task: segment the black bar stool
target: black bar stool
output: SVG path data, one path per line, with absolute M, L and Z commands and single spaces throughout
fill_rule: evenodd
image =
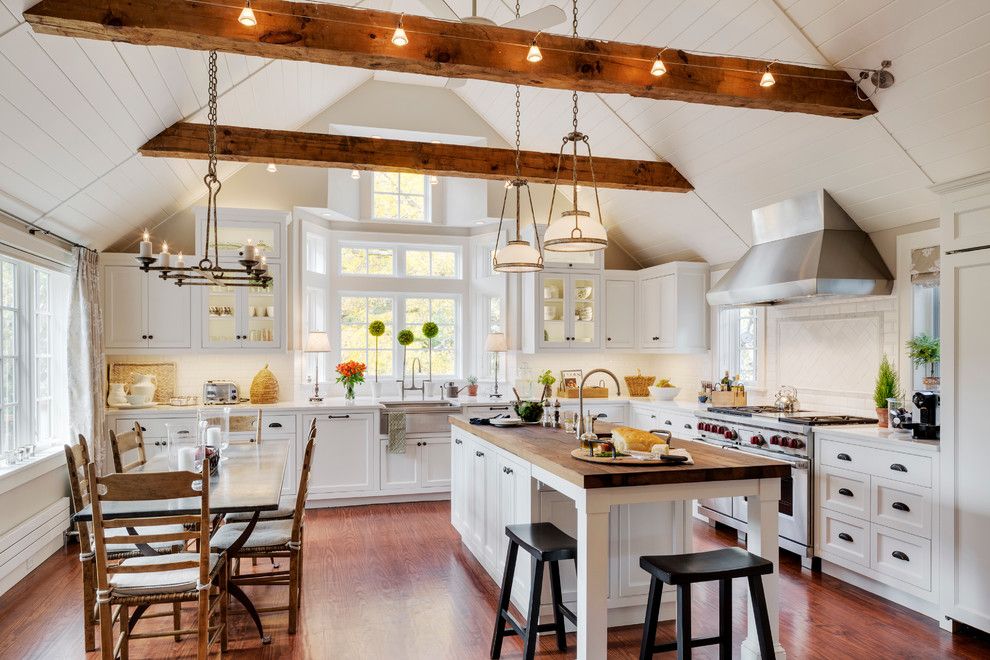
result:
M 651 660 L 655 652 L 677 650 L 677 660 L 690 658 L 692 647 L 719 644 L 719 660 L 732 659 L 732 578 L 747 577 L 756 623 L 758 639 L 762 660 L 774 659 L 773 645 L 762 576 L 773 572 L 772 562 L 739 548 L 732 547 L 713 551 L 679 555 L 657 556 L 642 556 L 639 565 L 652 576 L 640 654 L 640 660 Z M 719 580 L 719 633 L 716 637 L 691 639 L 691 584 L 698 582 L 705 582 Z M 660 610 L 663 582 L 677 587 L 677 603 L 676 642 L 656 644 L 657 622 Z
M 493 660 L 500 657 L 503 638 L 507 635 L 518 635 L 524 638 L 524 659 L 530 660 L 534 657 L 538 632 L 555 631 L 558 650 L 567 651 L 563 616 L 576 625 L 577 615 L 562 604 L 559 560 L 577 559 L 577 541 L 549 522 L 506 526 L 505 533 L 509 538 L 509 542 L 490 656 Z M 517 556 L 520 546 L 536 559 L 527 620 L 524 628 L 509 612 L 511 592 Z M 554 622 L 538 625 L 545 563 L 549 563 Z

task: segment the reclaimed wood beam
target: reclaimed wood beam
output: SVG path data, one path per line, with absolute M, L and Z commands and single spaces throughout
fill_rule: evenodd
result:
M 200 50 L 214 50 L 277 59 L 305 61 L 341 66 L 483 80 L 536 87 L 631 95 L 638 97 L 859 119 L 877 112 L 871 101 L 857 98 L 855 82 L 843 71 L 774 62 L 770 67 L 777 84 L 765 88 L 758 85 L 769 61 L 668 50 L 663 54 L 667 73 L 660 77 L 651 76 L 650 69 L 659 47 L 546 34 L 538 35 L 544 60 L 533 64 L 525 58 L 535 33 L 511 28 L 455 22 L 405 14 L 402 21 L 410 43 L 400 47 L 390 42 L 400 14 L 328 4 L 262 0 L 252 2 L 258 25 L 246 28 L 236 20 L 244 4 L 236 0 L 43 0 L 23 13 L 25 18 L 38 33 Z
M 218 160 L 251 163 L 271 163 L 315 167 L 384 171 L 412 171 L 441 176 L 505 180 L 514 177 L 514 150 L 510 149 L 444 144 L 227 126 L 218 126 Z M 594 157 L 595 179 L 599 187 L 681 193 L 693 190 L 692 185 L 668 162 L 630 160 Z M 206 124 L 176 123 L 138 149 L 142 156 L 196 159 L 207 159 L 208 129 Z M 523 151 L 521 155 L 521 170 L 523 177 L 534 183 L 554 183 L 559 154 Z M 589 185 L 592 181 L 588 158 L 578 156 L 578 182 Z M 568 157 L 562 170 L 563 184 L 570 182 Z

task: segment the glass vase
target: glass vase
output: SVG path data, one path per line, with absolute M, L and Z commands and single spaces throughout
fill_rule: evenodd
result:
M 352 403 L 356 400 L 355 383 L 345 383 L 345 393 L 344 398 L 347 403 Z

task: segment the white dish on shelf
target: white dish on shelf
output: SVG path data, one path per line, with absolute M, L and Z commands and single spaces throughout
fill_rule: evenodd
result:
M 111 407 L 118 409 L 143 409 L 155 407 L 160 403 L 152 401 L 153 402 L 149 402 L 140 404 L 118 404 Z

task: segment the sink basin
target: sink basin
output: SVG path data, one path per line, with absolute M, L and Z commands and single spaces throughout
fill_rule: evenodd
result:
M 421 401 L 403 401 L 383 402 L 384 409 L 380 417 L 380 432 L 383 436 L 388 434 L 389 413 L 400 412 L 405 413 L 406 435 L 429 435 L 448 434 L 450 430 L 450 424 L 447 418 L 460 410 L 460 405 L 447 400 Z
M 454 403 L 448 400 L 413 400 L 409 401 L 399 401 L 381 402 L 386 410 L 403 409 L 414 411 L 421 408 L 440 407 L 455 407 Z

